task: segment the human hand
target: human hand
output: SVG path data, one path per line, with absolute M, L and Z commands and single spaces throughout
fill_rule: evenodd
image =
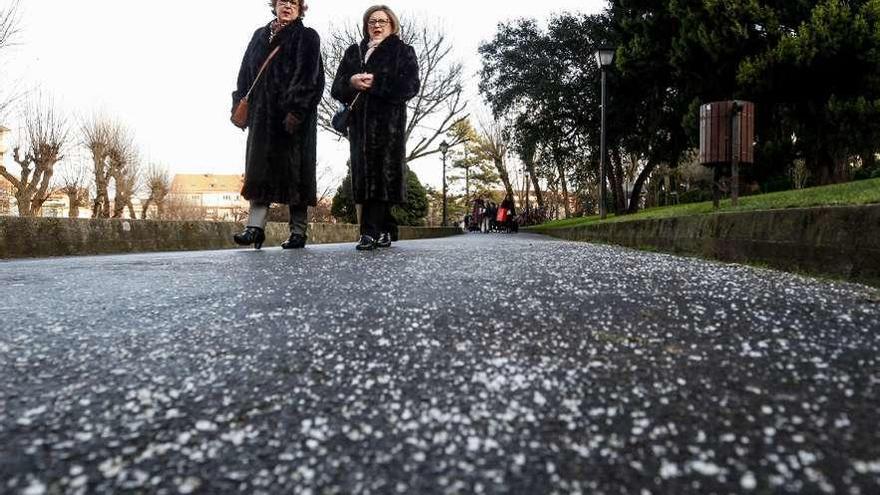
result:
M 292 113 L 288 113 L 285 118 L 283 123 L 286 131 L 290 134 L 293 134 L 296 130 L 298 126 L 303 122 Z
M 351 86 L 355 89 L 359 91 L 365 91 L 372 87 L 373 77 L 371 74 L 355 74 L 350 81 Z

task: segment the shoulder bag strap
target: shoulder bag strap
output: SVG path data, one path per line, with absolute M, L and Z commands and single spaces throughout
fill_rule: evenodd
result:
M 265 61 L 262 65 L 253 83 L 247 93 L 244 99 L 248 99 L 265 70 L 270 62 L 280 50 L 281 46 L 279 45 L 271 52 Z
M 363 71 L 366 69 L 364 59 L 364 54 L 362 49 L 360 43 L 357 43 L 360 58 L 359 59 L 361 66 L 361 70 Z M 358 92 L 354 99 L 352 101 L 347 107 L 349 111 L 354 108 L 355 103 L 357 102 L 362 93 L 363 92 Z

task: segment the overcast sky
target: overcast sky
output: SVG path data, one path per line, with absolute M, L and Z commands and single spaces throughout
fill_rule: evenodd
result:
M 36 88 L 53 95 L 62 109 L 76 115 L 100 111 L 118 118 L 132 128 L 145 159 L 165 164 L 174 173 L 243 173 L 244 134 L 229 124 L 230 96 L 244 50 L 254 30 L 272 18 L 265 0 L 198 1 L 156 0 L 137 2 L 114 0 L 64 1 L 60 0 L 22 0 L 20 44 L 0 59 L 0 85 L 18 80 L 27 88 Z M 493 36 L 498 23 L 520 17 L 548 18 L 551 14 L 564 11 L 595 13 L 605 4 L 600 0 L 507 0 L 503 2 L 463 0 L 428 1 L 412 0 L 388 4 L 400 14 L 419 14 L 446 28 L 458 58 L 466 64 L 469 94 L 475 95 L 480 62 L 476 47 Z M 305 22 L 323 35 L 330 23 L 357 22 L 365 9 L 376 2 L 369 0 L 312 0 Z M 325 137 L 319 141 L 319 164 L 332 166 L 340 174 L 344 170 L 347 145 Z M 423 183 L 440 184 L 440 159 L 428 158 L 412 163 Z M 14 130 L 19 126 L 14 113 L 1 123 Z M 476 99 L 470 101 L 471 111 L 476 111 L 482 103 Z M 6 166 L 14 168 L 7 157 Z

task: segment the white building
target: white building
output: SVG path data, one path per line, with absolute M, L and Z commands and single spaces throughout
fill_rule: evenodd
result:
M 242 214 L 248 210 L 248 202 L 241 197 L 240 192 L 243 186 L 244 175 L 185 174 L 176 174 L 173 179 L 171 188 L 170 199 L 204 209 L 205 215 L 205 220 L 222 221 L 236 221 L 241 220 Z

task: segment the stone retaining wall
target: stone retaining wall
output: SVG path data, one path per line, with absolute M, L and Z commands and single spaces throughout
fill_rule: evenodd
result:
M 613 222 L 575 227 L 539 231 L 563 239 L 614 244 L 643 249 L 649 249 L 734 262 L 765 264 L 780 269 L 822 275 L 880 285 L 880 205 L 811 208 L 713 214 L 650 220 Z
M 221 222 L 128 220 L 97 220 L 85 219 L 0 217 L 0 259 L 112 254 L 144 252 L 225 249 L 238 247 L 232 242 L 232 235 L 243 228 L 242 224 Z M 311 224 L 309 230 L 309 244 L 356 242 L 358 238 L 358 226 L 346 224 Z M 459 228 L 430 228 L 400 227 L 401 240 L 443 237 L 461 233 Z M 267 247 L 277 246 L 289 236 L 287 224 L 272 223 L 267 226 Z

